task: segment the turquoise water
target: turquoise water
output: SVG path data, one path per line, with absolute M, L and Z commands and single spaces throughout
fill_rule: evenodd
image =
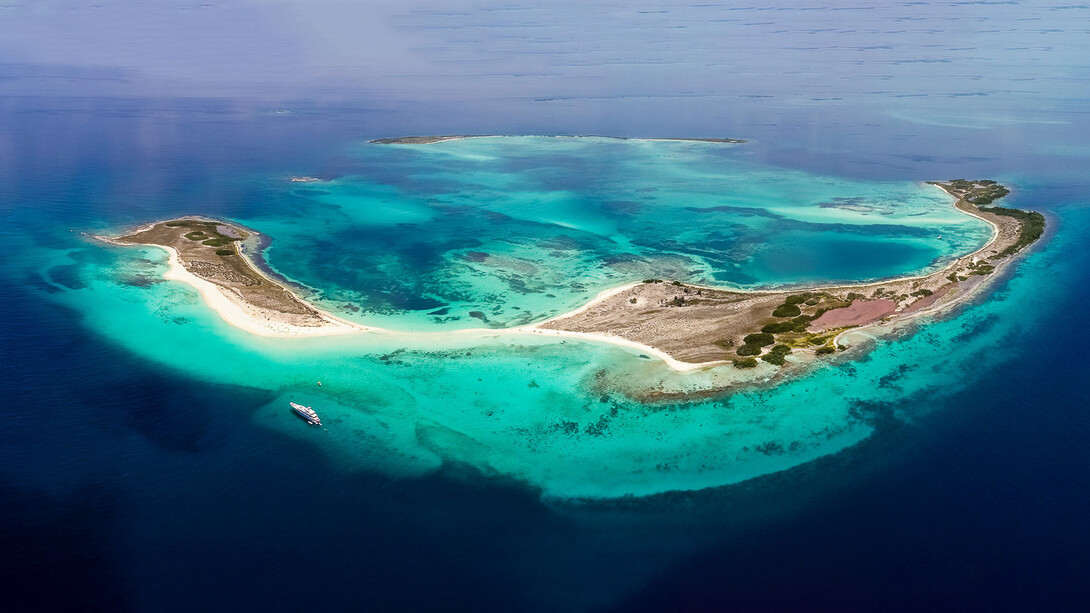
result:
M 454 333 L 453 328 L 482 327 L 482 318 L 465 314 L 480 309 L 491 326 L 527 322 L 577 306 L 601 289 L 655 275 L 711 283 L 763 287 L 808 280 L 858 280 L 926 271 L 984 242 L 988 226 L 956 211 L 938 189 L 918 183 L 853 182 L 763 166 L 739 158 L 742 147 L 594 139 L 506 138 L 459 141 L 424 147 L 358 147 L 360 173 L 298 188 L 281 177 L 265 179 L 290 204 L 239 220 L 271 237 L 270 266 L 313 289 L 315 302 L 359 321 L 408 332 L 305 339 L 258 338 L 224 324 L 185 284 L 161 281 L 166 255 L 157 248 L 115 248 L 89 242 L 80 249 L 37 250 L 39 276 L 55 300 L 79 312 L 85 326 L 136 355 L 201 381 L 266 390 L 270 399 L 253 417 L 257 424 L 320 447 L 339 471 L 372 470 L 395 476 L 418 476 L 454 466 L 523 483 L 553 498 L 610 498 L 721 486 L 796 466 L 863 441 L 890 411 L 907 420 L 927 406 L 918 398 L 955 393 L 973 377 L 949 378 L 949 372 L 970 372 L 990 359 L 987 349 L 1016 323 L 1005 322 L 987 334 L 969 335 L 954 353 L 936 339 L 955 337 L 1006 307 L 1011 295 L 971 308 L 957 318 L 929 325 L 909 339 L 882 341 L 861 361 L 821 366 L 808 375 L 762 389 L 692 401 L 645 403 L 633 399 L 651 389 L 676 392 L 714 390 L 729 367 L 681 374 L 636 352 L 608 345 L 510 334 Z M 284 407 L 289 399 L 316 406 L 327 427 L 304 429 Z M 481 262 L 465 259 L 470 251 L 489 254 Z
M 275 238 L 267 257 L 276 270 L 308 287 L 330 309 L 373 325 L 398 329 L 508 327 L 538 320 L 575 308 L 604 289 L 654 276 L 706 284 L 754 288 L 803 283 L 866 280 L 935 269 L 953 256 L 979 247 L 991 235 L 987 225 L 953 210 L 949 197 L 934 187 L 914 183 L 853 181 L 772 167 L 747 160 L 746 145 L 580 138 L 505 137 L 450 141 L 424 146 L 359 145 L 351 151 L 353 162 L 346 172 L 324 183 L 284 185 L 283 175 L 268 179 L 278 205 L 241 221 Z

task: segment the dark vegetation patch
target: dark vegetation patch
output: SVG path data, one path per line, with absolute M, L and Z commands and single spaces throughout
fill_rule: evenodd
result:
M 737 348 L 736 353 L 740 356 L 757 356 L 761 354 L 762 350 L 761 346 L 753 344 L 745 344 Z
M 968 276 L 981 275 L 989 274 L 994 271 L 994 266 L 990 265 L 983 261 L 978 261 L 968 265 Z
M 732 362 L 733 366 L 740 369 L 751 368 L 757 367 L 758 363 L 756 359 L 751 357 L 735 359 Z
M 751 344 L 761 346 L 765 346 L 773 344 L 775 341 L 773 334 L 762 332 L 760 333 L 756 333 L 750 334 L 744 337 L 743 340 L 745 344 Z
M 773 322 L 765 325 L 761 328 L 762 333 L 769 333 L 773 334 L 782 333 L 804 333 L 812 320 L 818 316 L 799 315 L 788 321 Z
M 791 352 L 791 347 L 781 344 L 773 347 L 767 355 L 761 357 L 761 359 L 774 365 L 781 366 L 785 364 L 786 362 L 785 356 Z
M 48 277 L 55 283 L 63 286 L 69 289 L 75 290 L 82 289 L 86 287 L 79 275 L 80 264 L 68 264 L 51 267 L 48 271 Z
M 1000 207 L 989 207 L 980 210 L 1000 215 L 1014 218 L 1020 221 L 1020 234 L 1018 240 L 1012 245 L 1006 248 L 995 257 L 1003 257 L 1015 254 L 1020 250 L 1038 240 L 1043 234 L 1046 223 L 1043 215 L 1035 211 L 1024 211 L 1016 209 Z
M 775 309 L 772 314 L 775 317 L 794 317 L 801 314 L 800 308 L 795 304 L 785 302 Z

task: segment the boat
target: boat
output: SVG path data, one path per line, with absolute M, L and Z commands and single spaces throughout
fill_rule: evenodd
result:
M 322 424 L 320 419 L 316 412 L 309 406 L 304 406 L 290 401 L 290 404 L 295 413 L 307 421 L 309 424 L 314 425 L 321 426 Z

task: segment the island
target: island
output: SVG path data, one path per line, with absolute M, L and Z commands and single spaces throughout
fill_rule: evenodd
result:
M 737 291 L 652 279 L 621 288 L 579 310 L 538 324 L 543 329 L 613 336 L 658 349 L 677 360 L 694 366 L 728 362 L 741 369 L 758 367 L 759 360 L 777 367 L 844 349 L 841 339 L 849 331 L 878 326 L 886 327 L 947 308 L 966 299 L 1009 264 L 1017 254 L 1042 236 L 1046 220 L 1040 213 L 988 205 L 1010 193 L 1008 189 L 990 180 L 974 181 L 960 180 L 932 183 L 956 198 L 955 207 L 992 225 L 993 238 L 978 251 L 958 258 L 941 270 L 928 275 L 904 277 L 866 284 L 803 288 L 786 291 Z
M 765 378 L 851 347 L 851 334 L 863 330 L 876 335 L 919 317 L 948 309 L 972 296 L 1043 235 L 1046 220 L 1041 213 L 994 206 L 1010 190 L 991 180 L 931 182 L 955 198 L 958 210 L 988 222 L 994 233 L 986 245 L 931 274 L 895 278 L 871 283 L 770 291 L 748 291 L 709 287 L 673 280 L 647 279 L 607 291 L 577 310 L 532 325 L 509 329 L 460 330 L 455 333 L 550 335 L 611 343 L 632 348 L 644 357 L 656 356 L 678 372 L 724 365 Z M 169 253 L 167 278 L 186 282 L 199 290 L 207 303 L 230 323 L 251 332 L 271 336 L 290 336 L 366 332 L 400 334 L 343 320 L 306 303 L 260 261 L 261 239 L 255 231 L 222 221 L 192 216 L 148 225 L 107 241 L 120 245 L 146 245 L 164 248 Z
M 598 138 L 616 140 L 649 141 L 678 141 L 712 143 L 733 144 L 739 144 L 749 142 L 744 139 L 722 138 L 655 137 L 645 138 L 610 136 L 582 135 L 541 135 L 540 138 Z M 376 144 L 422 145 L 448 141 L 479 138 L 491 138 L 500 137 L 505 135 L 441 135 L 439 136 L 414 136 L 374 139 L 367 142 Z
M 260 234 L 234 224 L 197 217 L 186 217 L 147 225 L 117 238 L 97 237 L 117 245 L 146 245 L 160 247 L 168 252 L 168 271 L 165 278 L 184 282 L 197 289 L 208 304 L 231 324 L 253 333 L 271 336 L 287 336 L 337 334 L 360 331 L 367 328 L 340 319 L 310 305 L 280 282 L 275 281 L 271 270 L 262 270 L 255 264 L 261 245 Z

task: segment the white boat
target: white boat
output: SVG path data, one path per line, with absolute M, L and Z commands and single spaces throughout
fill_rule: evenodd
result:
M 322 424 L 320 419 L 316 412 L 310 407 L 301 405 L 293 402 L 289 402 L 294 412 L 312 425 L 322 426 Z

